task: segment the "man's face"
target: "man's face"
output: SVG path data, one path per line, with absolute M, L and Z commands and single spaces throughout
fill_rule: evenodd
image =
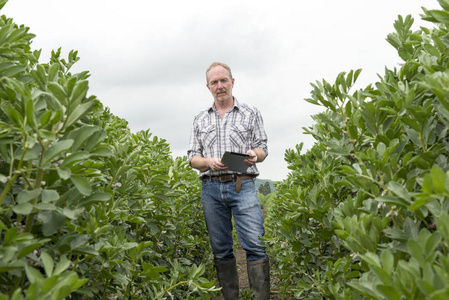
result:
M 234 79 L 232 79 L 228 71 L 224 68 L 220 66 L 216 66 L 211 69 L 208 74 L 208 82 L 207 86 L 216 101 L 223 102 L 229 99 L 232 99 L 232 90 L 234 83 Z

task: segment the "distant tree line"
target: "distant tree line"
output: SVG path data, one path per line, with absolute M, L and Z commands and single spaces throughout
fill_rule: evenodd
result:
M 263 194 L 265 196 L 271 193 L 271 189 L 270 184 L 268 181 L 264 181 L 266 182 L 258 187 L 260 188 L 258 189 L 259 193 Z

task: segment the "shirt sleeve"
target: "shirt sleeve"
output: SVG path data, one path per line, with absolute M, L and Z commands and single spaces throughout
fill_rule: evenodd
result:
M 260 148 L 264 151 L 266 156 L 268 156 L 268 151 L 267 142 L 268 138 L 264 128 L 264 125 L 262 116 L 258 109 L 255 109 L 256 116 L 255 120 L 255 124 L 252 139 L 252 146 L 251 144 L 252 149 Z
M 189 146 L 187 153 L 189 164 L 195 155 L 203 156 L 203 147 L 200 140 L 200 133 L 198 125 L 197 118 L 195 118 L 193 124 L 190 137 Z

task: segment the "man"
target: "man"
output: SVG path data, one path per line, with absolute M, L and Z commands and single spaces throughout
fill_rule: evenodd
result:
M 264 234 L 263 217 L 254 181 L 259 174 L 255 163 L 264 161 L 267 154 L 267 137 L 260 112 L 255 108 L 237 101 L 232 92 L 234 81 L 230 68 L 225 63 L 213 63 L 206 72 L 207 86 L 214 99 L 214 103 L 205 110 L 200 112 L 194 119 L 190 140 L 190 147 L 188 151 L 188 158 L 192 167 L 199 170 L 202 183 L 201 195 L 204 215 L 210 238 L 218 278 L 224 298 L 232 300 L 238 299 L 239 292 L 236 260 L 233 252 L 232 221 L 233 216 L 239 241 L 246 253 L 247 267 L 250 287 L 257 299 L 269 299 L 270 286 L 269 261 L 265 248 L 260 239 Z M 245 173 L 232 172 L 220 159 L 226 151 L 249 154 L 250 158 L 243 160 L 248 167 Z

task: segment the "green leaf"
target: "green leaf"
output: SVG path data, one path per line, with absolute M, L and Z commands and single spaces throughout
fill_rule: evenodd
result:
M 42 150 L 42 149 L 41 145 L 36 143 L 31 149 L 28 149 L 24 157 L 24 160 L 27 161 L 37 159 L 40 157 Z M 16 155 L 17 159 L 19 157 L 17 154 L 23 155 L 21 154 L 23 153 L 20 149 Z M 34 142 L 32 141 L 28 141 L 26 142 L 31 144 L 30 145 Z
M 446 290 L 448 289 L 442 289 L 444 290 L 439 290 L 435 291 L 429 296 L 431 300 L 445 300 L 449 299 L 449 291 Z
M 70 179 L 77 189 L 82 195 L 87 196 L 91 195 L 92 191 L 92 188 L 90 184 L 86 179 L 73 175 L 70 178 Z
M 383 295 L 387 297 L 386 299 L 400 300 L 401 299 L 401 295 L 396 289 L 396 288 L 390 285 L 378 285 L 377 288 L 381 293 Z
M 1 107 L 3 111 L 8 117 L 11 122 L 16 126 L 20 128 L 23 126 L 24 120 L 21 113 L 16 110 L 10 103 L 2 103 L 2 105 Z
M 382 267 L 380 263 L 379 257 L 374 253 L 370 252 L 366 252 L 365 254 L 361 254 L 360 257 L 368 264 L 377 267 L 381 269 Z
M 0 63 L 0 75 L 3 74 L 4 71 L 9 69 L 14 66 L 15 66 L 15 64 L 11 62 L 7 61 L 8 62 L 4 62 Z
M 44 189 L 42 192 L 42 202 L 44 203 L 48 203 L 57 201 L 59 198 L 60 197 L 57 191 L 56 190 Z
M 62 86 L 55 82 L 50 82 L 47 87 L 48 89 L 62 105 L 67 106 L 67 96 L 66 92 Z
M 73 140 L 62 140 L 54 143 L 45 151 L 43 157 L 42 161 L 42 165 L 44 165 L 49 162 L 52 159 L 61 153 L 67 150 L 72 146 L 73 142 Z
M 84 126 L 82 127 L 77 129 L 70 132 L 69 137 L 69 138 L 74 140 L 74 142 L 72 146 L 72 151 L 74 151 L 79 150 L 85 141 L 95 133 L 99 131 L 100 129 L 99 127 L 95 126 Z
M 375 201 L 395 205 L 399 207 L 405 208 L 408 207 L 408 203 L 404 200 L 403 199 L 391 196 L 380 196 L 376 198 L 375 197 Z
M 11 263 L 6 266 L 0 266 L 0 273 L 8 272 L 14 270 L 20 269 L 23 270 L 23 264 L 19 263 Z
M 52 203 L 36 203 L 38 204 L 34 204 L 34 208 L 38 210 L 56 210 L 56 206 Z
M 66 180 L 70 178 L 72 174 L 70 169 L 66 167 L 61 166 L 58 168 L 57 169 L 58 174 L 62 179 Z
M 67 258 L 63 257 L 57 264 L 54 270 L 54 275 L 59 275 L 70 267 L 71 262 Z
M 25 268 L 25 272 L 29 281 L 32 283 L 39 283 L 43 281 L 44 279 L 41 273 L 37 270 L 30 266 L 26 265 Z
M 449 13 L 445 11 L 437 10 L 431 10 L 427 12 L 436 20 L 436 21 L 444 24 L 448 24 L 449 22 Z
M 14 65 L 10 67 L 3 70 L 0 75 L 6 77 L 13 77 L 27 69 L 27 65 Z
M 143 274 L 148 277 L 152 279 L 155 279 L 160 277 L 160 273 L 162 273 L 167 271 L 169 270 L 165 267 L 159 266 L 155 267 L 149 266 L 147 263 L 145 268 L 144 266 L 144 270 L 145 270 Z
M 47 104 L 51 109 L 57 113 L 59 114 L 55 115 L 61 117 L 61 112 L 65 112 L 66 110 L 66 109 L 53 94 L 49 93 L 43 93 L 45 99 Z
M 343 173 L 350 174 L 356 174 L 355 170 L 354 169 L 347 165 L 343 165 L 339 167 Z
M 429 254 L 434 252 L 440 244 L 442 239 L 441 234 L 438 232 L 434 232 L 427 241 L 426 245 L 425 246 L 425 253 Z
M 202 275 L 203 274 L 205 270 L 205 266 L 204 264 L 200 264 L 200 266 L 193 265 L 190 270 L 188 277 L 190 279 L 195 279 Z
M 28 245 L 22 248 L 17 255 L 17 259 L 19 260 L 24 257 L 25 257 L 29 254 L 33 252 L 33 251 L 38 249 L 42 246 L 41 243 L 33 243 L 35 244 Z
M 422 131 L 421 130 L 421 126 L 413 119 L 406 117 L 401 118 L 401 119 L 403 123 L 409 126 L 418 132 Z
M 212 281 L 208 282 L 204 282 L 199 285 L 202 287 L 208 289 L 214 286 L 215 282 L 216 281 Z
M 4 243 L 7 244 L 11 242 L 17 237 L 18 233 L 18 229 L 17 227 L 13 227 L 8 230 L 7 231 L 4 238 Z
M 17 214 L 23 215 L 27 215 L 31 213 L 33 208 L 33 205 L 30 203 L 21 203 L 23 204 L 19 204 L 13 207 L 12 206 L 13 211 Z
M 74 253 L 78 253 L 80 254 L 87 255 L 98 256 L 99 254 L 99 252 L 92 247 L 90 246 L 86 247 L 81 247 L 74 249 L 73 250 Z
M 94 148 L 95 148 L 105 139 L 107 135 L 106 131 L 102 130 L 99 130 L 93 134 L 86 140 L 85 145 L 85 150 L 91 153 L 92 153 Z
M 81 206 L 86 206 L 95 204 L 101 202 L 106 202 L 110 200 L 111 199 L 111 195 L 107 193 L 100 192 L 96 192 L 90 196 L 81 200 L 78 205 Z
M 417 194 L 419 195 L 415 195 L 415 196 L 417 199 L 410 205 L 409 210 L 414 211 L 412 210 L 417 210 L 428 203 L 434 200 L 434 199 L 430 197 L 426 194 Z
M 83 80 L 77 82 L 72 92 L 70 99 L 70 105 L 74 107 L 77 107 L 86 96 L 88 89 L 88 82 L 87 80 Z
M 438 0 L 439 3 L 444 10 L 449 11 L 449 0 Z
M 436 192 L 440 193 L 444 193 L 446 190 L 446 177 L 444 171 L 436 165 L 434 165 L 431 170 L 430 173 L 432 180 L 433 186 Z
M 48 81 L 51 82 L 55 82 L 57 80 L 58 76 L 59 69 L 59 65 L 58 63 L 54 63 L 50 66 L 48 74 Z
M 408 218 L 406 218 L 406 219 L 403 226 L 404 231 L 408 238 L 408 239 L 412 239 L 416 241 L 418 241 L 418 227 L 416 223 L 412 219 Z
M 424 255 L 420 246 L 415 240 L 410 240 L 407 245 L 407 247 L 411 256 L 417 260 L 421 267 L 424 267 L 425 265 L 425 260 Z
M 41 257 L 40 257 L 43 264 L 44 270 L 47 277 L 48 277 L 52 276 L 53 272 L 54 264 L 52 257 L 47 253 L 46 252 L 42 252 Z
M 8 181 L 8 177 L 3 174 L 0 174 L 0 182 L 4 184 L 6 184 Z
M 63 226 L 65 219 L 65 217 L 56 211 L 53 211 L 43 210 L 38 213 L 38 217 L 37 215 L 38 220 L 42 222 L 42 231 L 44 234 L 44 236 L 50 236 L 56 233 Z
M 41 127 L 45 127 L 49 122 L 51 119 L 52 114 L 53 112 L 49 110 L 50 111 L 45 112 L 40 118 L 40 125 Z
M 114 278 L 114 282 L 115 281 L 124 286 L 125 286 L 129 283 L 130 279 L 124 275 L 119 273 L 112 273 L 112 277 Z
M 94 101 L 90 101 L 85 103 L 84 103 L 77 106 L 76 107 L 69 115 L 65 123 L 65 128 L 67 128 L 77 121 L 78 120 L 85 114 L 90 111 L 95 104 L 95 102 Z
M 406 188 L 396 182 L 391 181 L 387 184 L 387 188 L 391 191 L 392 191 L 398 196 L 407 201 L 408 203 L 411 202 L 411 198 Z
M 371 270 L 371 271 L 375 273 L 378 279 L 380 279 L 382 283 L 386 285 L 391 284 L 391 279 L 389 275 L 384 269 L 374 266 L 370 266 Z
M 439 217 L 435 218 L 435 221 L 437 225 L 438 232 L 443 236 L 446 241 L 449 240 L 449 215 L 447 212 L 443 212 Z
M 63 208 L 63 212 L 62 210 L 63 215 L 70 219 L 75 220 L 81 215 L 84 210 L 84 208 L 77 208 L 73 209 L 67 208 Z
M 56 286 L 59 278 L 57 276 L 53 276 L 51 277 L 45 278 L 42 284 L 42 293 L 45 294 L 49 293 L 52 289 L 57 291 L 55 293 L 53 290 L 52 296 L 58 295 L 59 297 L 59 291 L 61 290 L 57 290 L 55 286 Z M 64 299 L 62 298 L 56 298 L 59 299 Z
M 36 70 L 32 70 L 31 73 L 31 74 L 35 79 L 38 84 L 38 85 L 41 90 L 45 90 L 46 89 L 46 85 L 47 79 L 45 69 L 41 64 L 37 64 L 36 66 Z
M 392 253 L 388 250 L 383 250 L 380 257 L 382 265 L 385 271 L 390 275 L 392 274 L 394 266 L 394 257 Z
M 76 162 L 84 160 L 90 157 L 90 154 L 87 152 L 83 151 L 79 151 L 70 154 L 65 158 L 62 164 L 62 166 L 66 167 Z
M 20 204 L 26 203 L 39 196 L 40 195 L 42 190 L 39 188 L 40 189 L 35 189 L 30 191 L 24 190 L 20 192 L 17 196 L 17 202 Z
M 363 171 L 359 164 L 355 163 L 351 166 L 357 171 L 358 174 L 362 175 L 363 173 Z
M 37 124 L 35 114 L 34 102 L 33 101 L 31 98 L 26 97 L 24 101 L 25 103 L 25 113 L 27 117 L 27 121 L 31 128 L 36 129 L 37 129 Z
M 103 157 L 109 157 L 114 155 L 114 154 L 108 146 L 100 146 L 102 145 L 98 146 L 89 153 L 92 155 Z

